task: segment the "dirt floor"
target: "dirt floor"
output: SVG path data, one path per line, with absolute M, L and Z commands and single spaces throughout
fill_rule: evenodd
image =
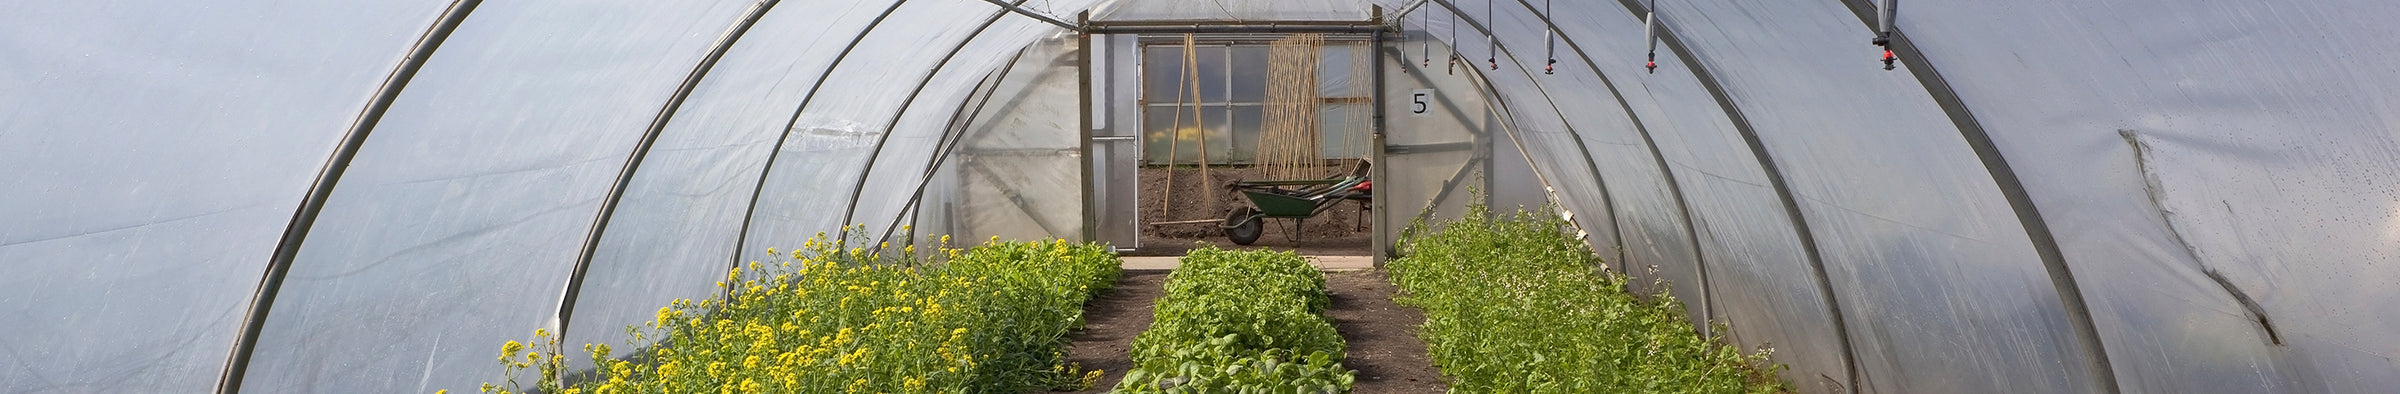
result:
M 1104 393 L 1117 384 L 1133 365 L 1130 359 L 1130 344 L 1137 334 L 1147 329 L 1153 319 L 1153 304 L 1163 293 L 1163 283 L 1169 271 L 1158 270 L 1128 271 L 1124 272 L 1113 289 L 1087 302 L 1085 315 L 1086 323 L 1083 329 L 1072 336 L 1067 358 L 1085 370 L 1105 370 L 1105 379 L 1082 393 Z
M 1439 370 L 1431 364 L 1427 347 L 1416 335 L 1416 329 L 1424 320 L 1422 312 L 1414 308 L 1397 305 L 1391 299 L 1396 289 L 1381 270 L 1328 272 L 1328 286 L 1332 291 L 1332 302 L 1328 312 L 1348 346 L 1348 357 L 1344 365 L 1356 371 L 1355 393 L 1442 393 L 1448 390 Z
M 1190 167 L 1142 169 L 1139 207 L 1142 221 L 1141 247 L 1125 254 L 1147 256 L 1180 256 L 1200 242 L 1230 249 L 1272 248 L 1314 255 L 1368 255 L 1372 236 L 1358 202 L 1344 202 L 1302 223 L 1298 237 L 1289 237 L 1294 220 L 1267 219 L 1263 234 L 1254 245 L 1242 246 L 1230 243 L 1215 222 L 1184 224 L 1153 224 L 1197 220 L 1223 220 L 1233 208 L 1246 201 L 1240 193 L 1224 186 L 1242 180 L 1259 179 L 1260 170 L 1253 168 L 1213 168 L 1207 171 L 1209 178 L 1203 181 L 1200 170 Z M 1329 166 L 1317 170 L 1325 177 L 1341 176 L 1346 168 Z M 1168 195 L 1170 172 L 1172 176 L 1172 204 Z
M 1353 393 L 1440 393 L 1448 390 L 1437 368 L 1432 366 L 1425 346 L 1413 333 L 1424 317 L 1418 310 L 1394 304 L 1390 298 L 1394 290 L 1382 272 L 1371 271 L 1328 271 L 1328 289 L 1333 295 L 1329 315 L 1348 345 L 1348 358 L 1343 365 L 1357 372 Z M 1087 305 L 1085 329 L 1073 336 L 1068 358 L 1085 369 L 1104 369 L 1106 378 L 1085 393 L 1105 393 L 1119 381 L 1130 367 L 1130 344 L 1134 336 L 1148 327 L 1153 317 L 1152 306 L 1161 293 L 1167 271 L 1126 271 L 1113 291 L 1098 297 Z

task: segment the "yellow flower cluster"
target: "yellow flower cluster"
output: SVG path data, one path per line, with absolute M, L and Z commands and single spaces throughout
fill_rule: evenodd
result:
M 627 329 L 646 346 L 629 354 L 613 353 L 607 346 L 585 346 L 596 366 L 592 371 L 570 371 L 584 378 L 571 387 L 561 387 L 558 352 L 533 352 L 550 356 L 520 356 L 529 345 L 513 341 L 502 345 L 502 356 L 511 384 L 484 386 L 486 393 L 520 393 L 515 384 L 518 370 L 544 370 L 535 391 L 591 393 L 869 393 L 1018 392 L 1088 387 L 1084 374 L 1063 362 L 1062 341 L 1066 331 L 1082 324 L 1082 303 L 1114 283 L 1120 263 L 1104 246 L 1063 242 L 991 242 L 965 249 L 948 248 L 946 236 L 930 258 L 920 258 L 913 242 L 877 243 L 875 250 L 844 247 L 872 242 L 830 241 L 821 233 L 790 253 L 790 261 L 753 262 L 726 273 L 721 296 L 698 301 L 676 300 L 656 312 L 655 320 Z M 546 344 L 556 339 L 537 331 L 537 342 Z

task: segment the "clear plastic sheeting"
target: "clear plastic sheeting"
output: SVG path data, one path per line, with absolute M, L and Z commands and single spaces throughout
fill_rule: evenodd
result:
M 1826 383 L 1845 387 L 1850 383 L 1841 336 L 1799 237 L 1769 179 L 1733 124 L 1691 71 L 1671 52 L 1658 58 L 1659 72 L 1650 74 L 1637 59 L 1644 59 L 1642 36 L 1620 32 L 1641 30 L 1642 21 L 1615 2 L 1557 3 L 1550 18 L 1575 45 L 1559 42 L 1557 72 L 1543 81 L 1578 81 L 1596 94 L 1607 94 L 1588 68 L 1596 64 L 1623 97 L 1636 122 L 1647 129 L 1674 175 L 1689 209 L 1709 275 L 1708 304 L 1714 319 L 1730 323 L 1725 335 L 1744 348 L 1773 347 L 1772 360 L 1789 368 L 1782 376 L 1804 392 L 1839 392 Z M 1698 300 L 1686 297 L 1687 306 L 1697 310 Z M 1616 143 L 1641 143 L 1620 139 Z
M 929 191 L 919 209 L 918 216 L 943 218 L 948 227 L 924 229 L 929 233 L 953 234 L 955 243 L 970 244 L 993 237 L 1009 240 L 1035 240 L 1052 237 L 1082 238 L 1083 212 L 1081 205 L 1082 159 L 1075 153 L 1078 146 L 1079 71 L 1075 66 L 1080 56 L 1073 36 L 1061 35 L 1026 46 L 992 91 L 988 102 L 977 107 L 952 155 L 929 182 L 946 185 L 947 194 Z
M 1579 184 L 1575 192 L 1560 192 L 1560 199 L 1583 206 L 1579 213 L 1595 212 L 1612 206 L 1616 211 L 1604 217 L 1615 217 L 1616 223 L 1580 220 L 1582 227 L 1614 226 L 1623 231 L 1621 253 L 1604 254 L 1622 261 L 1613 262 L 1644 285 L 1662 280 L 1673 288 L 1673 295 L 1687 303 L 1687 314 L 1696 322 L 1712 318 L 1704 280 L 1683 208 L 1648 145 L 1596 75 L 1576 67 L 1563 74 L 1538 72 L 1548 59 L 1543 43 L 1517 39 L 1497 55 L 1500 70 L 1487 72 L 1512 112 L 1523 114 L 1518 119 L 1546 116 L 1561 126 L 1532 128 L 1526 133 L 1548 143 L 1541 146 L 1554 150 L 1574 150 L 1590 156 L 1570 155 L 1549 162 L 1553 181 L 1563 178 L 1559 175 L 1598 170 L 1597 179 L 1609 183 L 1605 188 L 1595 184 Z M 1512 1 L 1489 5 L 1494 12 L 1483 24 L 1504 37 L 1540 37 L 1546 32 L 1543 22 Z M 1470 3 L 1458 5 L 1463 9 L 1482 8 Z M 1436 8 L 1429 12 L 1448 12 L 1447 8 Z M 1448 22 L 1453 16 L 1434 18 Z
M 1389 179 L 1406 181 L 1376 183 L 1375 197 L 1384 201 L 1384 208 L 1374 214 L 1384 215 L 1393 226 L 1407 226 L 1421 218 L 1432 224 L 1442 218 L 1459 218 L 1467 205 L 1475 202 L 1474 190 L 1490 190 L 1489 175 L 1498 159 L 1493 149 L 1497 140 L 1506 136 L 1493 109 L 1470 72 L 1457 73 L 1439 68 L 1426 68 L 1422 62 L 1396 62 L 1385 66 L 1386 128 L 1384 163 L 1376 163 Z M 1391 41 L 1384 52 L 1395 57 L 1401 49 L 1431 45 L 1435 52 L 1447 53 L 1446 45 L 1415 39 Z M 1505 159 L 1523 162 L 1522 155 L 1512 150 Z
M 1715 2 L 1662 2 L 1675 33 L 1699 53 L 1776 161 L 1813 233 L 1850 330 L 1863 392 L 2079 392 L 2105 389 L 2092 355 L 2072 328 L 2069 315 L 2039 257 L 1997 187 L 1955 127 L 1908 71 L 1885 72 L 1867 56 L 1848 57 L 1869 34 L 1850 11 L 1832 2 L 1719 3 Z
M 2120 383 L 2127 392 L 2385 392 L 2400 384 L 2400 252 L 2400 140 L 2393 131 L 2400 122 L 2400 78 L 2391 71 L 2400 58 L 2400 28 L 2390 23 L 2400 3 L 2370 0 L 2207 4 L 2146 0 L 2098 2 L 2044 0 L 2008 4 L 1912 3 L 1904 7 L 1898 24 L 1941 72 L 2007 159 L 2051 228 L 2086 297 Z M 2236 293 L 2252 298 L 2259 310 L 2249 310 Z
M 1092 11 L 1092 19 L 1103 21 L 1125 21 L 1146 20 L 1169 21 L 1283 21 L 1300 20 L 1323 21 L 1360 21 L 1370 18 L 1370 6 L 1365 0 L 1114 0 L 1110 3 L 1103 3 Z M 1060 15 L 1071 15 L 1072 11 L 1061 10 Z
M 0 15 L 0 268 L 0 331 L 0 392 L 178 392 L 212 387 L 221 372 L 269 256 L 334 146 L 446 2 L 380 1 L 337 4 L 228 1 L 199 3 L 19 2 Z
M 310 227 L 240 376 L 249 392 L 459 391 L 504 378 L 490 357 L 499 344 L 567 323 L 566 343 L 626 343 L 622 331 L 673 299 L 709 297 L 727 268 L 852 222 L 877 233 L 910 222 L 921 236 L 1138 240 L 1135 187 L 1145 137 L 1173 138 L 1172 98 L 1141 101 L 1143 57 L 1180 60 L 1180 50 L 1144 52 L 1134 36 L 1103 36 L 1086 82 L 1077 36 L 984 1 L 778 1 L 695 86 L 626 184 L 615 184 L 645 133 L 714 44 L 760 2 L 513 1 L 480 3 L 414 74 L 397 71 L 452 1 L 377 1 L 336 6 L 237 0 L 204 4 L 91 1 L 23 3 L 0 15 L 0 267 L 0 379 L 7 392 L 194 392 L 218 385 L 286 228 Z M 1898 67 L 1882 70 L 1868 0 L 1646 1 L 1437 0 L 1398 16 L 1381 54 L 1383 102 L 1369 104 L 1353 40 L 1325 46 L 1320 96 L 1325 131 L 1358 129 L 1382 114 L 1382 145 L 1346 140 L 1325 146 L 1376 158 L 1379 240 L 1420 218 L 1453 218 L 1482 191 L 1500 208 L 1556 201 L 1598 251 L 1641 282 L 1663 278 L 1695 317 L 1730 323 L 1726 336 L 1744 348 L 1769 346 L 1798 392 L 2377 392 L 2400 386 L 2400 222 L 2400 101 L 2398 4 L 2379 0 L 2227 4 L 2134 0 L 1909 3 L 1898 11 Z M 1020 2 L 1035 13 L 1112 22 L 1362 21 L 1412 0 L 1064 0 Z M 1230 161 L 1255 139 L 1263 93 L 1263 46 L 1203 47 L 1218 63 L 1202 90 L 1218 141 L 1184 144 L 1193 157 Z M 372 128 L 313 223 L 292 220 L 352 128 Z M 570 322 L 552 322 L 610 189 L 626 191 L 593 252 Z M 1663 27 L 1656 72 L 1645 68 L 1642 8 L 1655 4 Z M 385 112 L 371 104 L 384 86 L 405 86 Z M 1495 28 L 1501 51 L 1461 18 Z M 1085 88 L 1098 108 L 1081 131 Z
M 891 131 L 893 114 L 905 107 L 916 86 L 938 70 L 933 67 L 983 30 L 987 20 L 1005 11 L 981 2 L 916 2 L 904 2 L 884 23 L 865 33 L 856 50 L 835 67 L 793 124 L 758 196 L 740 261 L 766 260 L 768 248 L 791 250 L 819 232 L 837 236 L 878 141 Z M 947 22 L 934 24 L 912 22 L 937 20 Z M 943 113 L 919 116 L 948 116 Z
M 702 299 L 717 294 L 715 282 L 726 276 L 741 221 L 773 143 L 813 83 L 860 31 L 891 4 L 862 2 L 779 2 L 733 45 L 691 93 L 664 129 L 630 182 L 586 272 L 565 339 L 572 344 L 611 343 L 614 355 L 627 354 L 648 342 L 632 342 L 622 328 L 654 319 L 656 309 L 675 299 Z M 577 367 L 589 361 L 580 354 L 570 358 Z
M 739 1 L 698 4 L 567 1 L 483 3 L 433 56 L 392 106 L 331 197 L 288 274 L 249 365 L 242 389 L 253 392 L 342 392 L 463 390 L 503 378 L 491 357 L 500 342 L 528 339 L 536 328 L 553 327 L 560 296 L 600 203 L 633 147 L 661 107 L 717 37 L 750 3 Z
M 997 72 L 1012 59 L 1007 56 L 975 56 L 954 58 L 925 86 L 895 126 L 889 140 L 883 142 L 874 167 L 859 191 L 850 223 L 866 226 L 866 236 L 881 236 L 890 223 L 894 222 L 916 191 L 912 186 L 927 177 L 926 171 L 938 147 L 948 133 L 954 117 L 962 116 L 969 94 L 990 75 Z M 964 53 L 1008 53 L 1024 48 L 1045 36 L 1058 37 L 1061 28 L 1024 18 L 1004 18 L 959 50 Z M 1043 129 L 1037 131 L 1073 136 L 1075 125 L 1064 129 Z M 1081 206 L 1080 194 L 1065 199 Z M 1077 230 L 1069 233 L 1080 234 L 1081 220 L 1072 222 Z M 1073 179 L 1082 179 L 1078 165 Z M 1076 115 L 1070 111 L 1063 119 L 1072 120 Z

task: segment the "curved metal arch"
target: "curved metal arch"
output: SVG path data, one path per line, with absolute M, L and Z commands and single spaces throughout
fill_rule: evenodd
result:
M 1694 220 L 1678 181 L 1646 126 L 1625 100 L 1621 92 L 1580 46 L 1567 34 L 1560 30 L 1548 15 L 1532 12 L 1550 29 L 1561 32 L 1556 36 L 1568 46 L 1595 76 L 1599 78 L 1606 89 L 1618 102 L 1629 119 L 1633 120 L 1637 132 L 1641 137 L 1669 182 L 1669 190 L 1675 197 L 1686 222 L 1687 236 L 1692 238 L 1695 256 L 1704 256 L 1696 232 L 1697 224 Z M 1838 340 L 1846 372 L 1855 379 L 1857 372 L 1854 349 L 1848 334 L 1847 323 L 1839 312 L 1839 302 L 1821 269 L 1819 275 L 1814 278 L 1823 301 L 1833 309 L 1828 315 L 1836 331 L 1842 333 Z M 1706 258 L 1700 260 L 1700 270 L 1702 278 L 1706 278 Z M 1530 12 L 1534 9 L 1528 0 L 1516 0 Z M 1703 294 L 1711 294 L 1712 285 L 1703 280 Z M 1704 308 L 1713 308 L 1713 303 L 1704 303 Z M 1857 387 L 1854 379 L 1849 385 Z
M 872 176 L 872 172 L 881 153 L 896 130 L 892 130 L 908 112 L 924 89 L 945 69 L 949 62 L 999 20 L 1011 12 L 1002 10 L 992 14 L 974 31 L 956 45 L 928 71 L 886 123 L 886 132 L 882 133 L 867 157 L 858 179 L 852 190 L 842 223 L 846 234 L 853 220 L 865 185 Z M 1021 5 L 1030 0 L 1018 0 L 1012 5 Z
M 1587 146 L 1582 140 L 1572 124 L 1564 118 L 1563 112 L 1559 112 L 1562 124 L 1567 126 L 1570 135 L 1577 135 L 1574 141 L 1588 171 L 1593 176 L 1602 196 L 1603 209 L 1607 210 L 1617 251 L 1617 260 L 1622 264 L 1626 263 L 1624 228 L 1621 221 L 1617 220 L 1618 211 L 1615 206 L 1615 196 L 1609 190 L 1604 176 L 1599 172 Z M 1481 23 L 1462 12 L 1448 0 L 1432 0 L 1427 2 L 1440 5 L 1454 16 L 1453 20 L 1463 22 L 1488 36 L 1495 34 Z M 1510 62 L 1530 77 L 1530 73 L 1505 45 L 1499 44 L 1495 40 L 1492 45 L 1504 53 L 1510 53 Z M 1487 79 L 1484 85 L 1491 86 L 1491 94 L 1497 97 L 1497 87 L 1489 83 L 1488 78 L 1483 77 L 1482 71 L 1470 65 L 1469 69 L 1480 78 Z M 1550 95 L 1537 81 L 1534 85 L 1548 102 Z M 1494 97 L 1505 107 L 1505 99 Z M 1552 108 L 1555 113 L 1560 111 L 1552 101 Z M 1618 271 L 1625 272 L 1627 267 L 1619 266 Z M 1456 43 L 1445 43 L 1455 50 Z M 1434 40 L 1429 31 L 1426 40 Z
M 660 135 L 700 82 L 739 39 L 743 36 L 781 0 L 759 0 L 719 37 L 710 50 L 692 69 L 678 88 L 663 105 L 646 131 L 627 158 L 588 231 L 572 272 L 566 284 L 557 308 L 556 324 L 557 338 L 565 338 L 581 287 L 602 237 L 633 178 Z
M 902 212 L 911 212 L 919 209 L 925 189 L 941 166 L 963 140 L 969 137 L 969 129 L 998 90 L 998 86 L 1006 81 L 1006 77 L 1024 57 L 1024 51 L 1020 50 L 1010 61 L 994 74 L 988 76 L 984 86 L 978 86 L 977 90 L 984 92 L 979 95 L 971 93 L 945 124 L 944 138 L 938 141 L 936 152 L 930 159 L 907 203 L 902 208 Z M 902 214 L 895 217 L 893 221 L 882 230 L 877 238 L 882 239 L 890 237 L 901 225 L 902 221 L 915 214 Z M 972 101 L 976 103 L 970 110 L 965 101 Z
M 2106 393 L 2122 392 L 2104 345 L 2090 314 L 2089 308 L 2072 271 L 2067 265 L 2052 231 L 2012 167 L 1975 116 L 1935 67 L 1906 35 L 1895 27 L 1891 31 L 1890 48 L 1897 57 L 1907 61 L 1909 71 L 1950 119 L 2003 194 L 2030 240 L 2070 318 L 2069 322 L 2080 340 L 2090 351 L 2092 366 Z M 1860 18 L 1871 32 L 1879 23 L 1876 7 L 1864 0 L 1838 0 Z
M 318 175 L 287 227 L 273 254 L 252 299 L 240 332 L 220 376 L 217 391 L 222 394 L 238 393 L 256 345 L 281 286 L 309 232 L 346 170 L 381 119 L 430 57 L 480 4 L 482 0 L 454 0 L 436 21 L 426 29 L 408 54 L 387 77 L 369 103 L 362 110 Z
M 803 113 L 814 101 L 827 79 L 869 34 L 909 0 L 896 0 L 857 34 L 816 78 L 806 95 L 782 128 L 778 129 L 778 135 L 761 170 L 740 225 L 729 260 L 728 270 L 738 269 L 742 263 L 741 257 L 759 200 L 763 193 L 763 189 L 778 157 L 791 134 L 791 129 Z
M 1773 158 L 1754 128 L 1729 94 L 1692 50 L 1680 40 L 1668 23 L 1659 23 L 1657 36 L 1686 67 L 1720 106 L 1752 152 L 1786 210 L 1788 219 L 1798 235 L 1809 265 L 1822 293 L 1835 302 L 1828 303 L 1830 315 L 1838 321 L 1847 320 L 1824 265 L 1818 239 L 1814 235 L 1787 182 Z M 1635 0 L 1618 0 L 1636 18 L 1650 12 L 1649 8 Z M 1862 378 L 1853 361 L 1851 366 L 1849 389 L 1858 390 Z M 1844 347 L 1849 347 L 1852 340 L 1845 324 L 1842 329 Z

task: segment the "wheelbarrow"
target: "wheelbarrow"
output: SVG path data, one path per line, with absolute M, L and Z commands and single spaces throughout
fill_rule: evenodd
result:
M 1244 181 L 1231 183 L 1228 187 L 1241 192 L 1248 200 L 1248 204 L 1236 207 L 1220 225 L 1231 242 L 1242 245 L 1250 245 L 1262 236 L 1264 219 L 1290 219 L 1292 226 L 1286 237 L 1296 242 L 1300 239 L 1300 229 L 1305 220 L 1329 210 L 1345 201 L 1359 201 L 1363 207 L 1371 198 L 1371 184 L 1366 176 L 1348 176 L 1339 178 L 1308 180 L 1260 181 Z

